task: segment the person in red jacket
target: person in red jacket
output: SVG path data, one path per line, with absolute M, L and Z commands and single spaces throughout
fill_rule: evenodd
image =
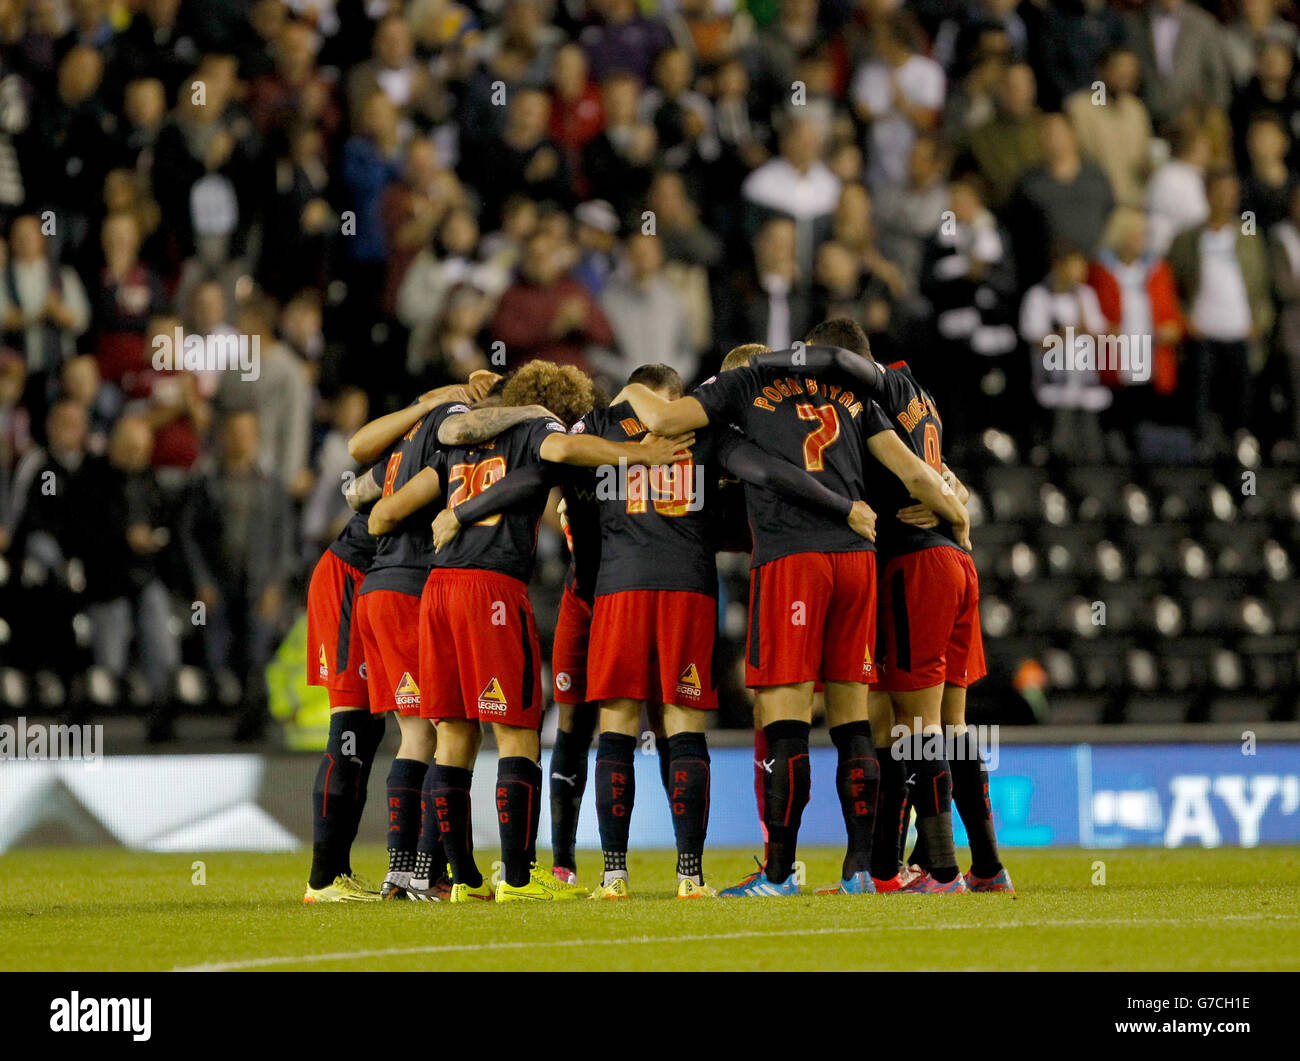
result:
M 559 243 L 553 234 L 542 231 L 531 236 L 525 245 L 519 277 L 502 295 L 490 328 L 493 340 L 504 342 L 511 364 L 536 359 L 573 365 L 585 372 L 590 371 L 585 350 L 589 346 L 613 347 L 615 342 L 613 331 L 603 312 L 579 282 L 562 273 Z
M 1151 336 L 1149 379 L 1138 379 L 1114 369 L 1098 370 L 1101 381 L 1117 391 L 1112 413 L 1122 428 L 1129 432 L 1138 422 L 1167 420 L 1166 407 L 1172 405 L 1178 384 L 1179 347 L 1184 335 L 1184 323 L 1176 292 L 1173 274 L 1167 260 L 1146 254 L 1146 219 L 1141 210 L 1121 206 L 1112 214 L 1104 247 L 1090 266 L 1087 281 L 1097 294 L 1099 305 L 1114 335 Z

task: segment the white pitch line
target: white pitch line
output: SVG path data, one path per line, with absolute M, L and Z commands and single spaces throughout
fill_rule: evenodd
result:
M 571 947 L 672 944 L 747 939 L 865 934 L 886 931 L 904 931 L 1063 928 L 1105 926 L 1179 925 L 1231 921 L 1300 921 L 1300 915 L 1272 914 L 1231 914 L 1192 918 L 1148 918 L 1080 919 L 1027 922 L 1021 921 L 984 924 L 902 925 L 872 925 L 794 930 L 761 930 L 720 933 L 628 937 L 613 939 L 528 940 L 435 945 L 268 957 L 176 967 L 173 972 L 209 972 L 232 971 L 286 965 L 352 960 L 366 958 L 479 951 L 499 951 L 540 947 Z

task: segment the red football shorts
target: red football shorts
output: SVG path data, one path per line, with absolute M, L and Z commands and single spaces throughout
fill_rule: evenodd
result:
M 750 688 L 820 680 L 873 683 L 876 677 L 872 656 L 876 619 L 875 553 L 869 550 L 839 553 L 800 553 L 783 557 L 751 570 L 749 625 L 745 683 Z
M 709 710 L 717 707 L 717 696 L 711 676 L 718 603 L 711 595 L 691 591 L 631 590 L 596 597 L 592 625 L 600 634 L 592 641 L 588 665 L 588 696 L 592 701 L 622 698 L 653 701 Z
M 419 716 L 421 703 L 418 627 L 420 599 L 412 595 L 398 591 L 377 589 L 359 595 L 356 606 L 366 662 L 371 712 L 376 713 L 397 710 L 403 715 Z
M 882 650 L 879 659 L 881 673 L 880 688 L 886 691 L 908 691 L 929 688 L 946 683 L 965 688 L 987 674 L 980 624 L 978 576 L 971 557 L 959 548 L 938 546 L 892 558 L 885 563 L 881 585 Z
M 360 635 L 356 604 L 357 592 L 365 574 L 345 562 L 332 551 L 327 550 L 316 564 L 310 581 L 307 599 L 307 678 L 308 684 L 328 687 L 330 707 L 368 708 L 369 704 L 364 650 Z
M 541 665 L 539 639 L 525 583 L 494 571 L 435 568 L 429 575 L 420 604 L 419 629 L 421 674 L 427 693 L 422 704 L 422 717 L 437 719 L 469 719 L 539 730 L 542 716 Z
M 592 621 L 593 607 L 574 592 L 571 585 L 566 585 L 559 606 L 554 634 L 552 657 L 553 685 L 553 700 L 558 703 L 580 705 L 587 701 L 588 642 Z

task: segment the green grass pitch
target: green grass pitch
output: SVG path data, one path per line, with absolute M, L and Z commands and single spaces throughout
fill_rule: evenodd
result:
M 805 851 L 809 894 L 790 899 L 676 901 L 671 852 L 635 853 L 628 859 L 635 896 L 629 901 L 543 904 L 301 904 L 308 856 L 229 853 L 159 855 L 109 850 L 21 850 L 0 856 L 0 967 L 11 970 L 588 970 L 1169 970 L 1300 969 L 1300 847 L 1248 850 L 1006 851 L 1003 856 L 1020 890 L 1014 899 L 1003 895 L 826 897 L 810 893 L 837 876 L 839 853 L 825 849 Z M 705 855 L 709 880 L 720 886 L 735 882 L 753 865 L 749 852 L 711 851 Z M 377 879 L 385 857 L 379 848 L 358 848 L 353 867 Z M 588 884 L 596 874 L 598 854 L 583 853 L 579 870 Z M 201 859 L 206 884 L 193 883 Z M 1106 883 L 1093 884 L 1102 862 Z

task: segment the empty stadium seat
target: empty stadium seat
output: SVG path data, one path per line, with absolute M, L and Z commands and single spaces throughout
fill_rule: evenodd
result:
M 1038 519 L 1041 514 L 1040 490 L 1048 481 L 1047 473 L 1043 469 L 1028 467 L 994 467 L 988 469 L 985 476 L 985 491 L 995 519 L 1004 522 L 1033 519 Z
M 1108 467 L 1077 467 L 1066 470 L 1063 478 L 1080 520 L 1101 520 L 1122 518 L 1124 510 L 1122 491 L 1129 482 L 1129 476 L 1123 469 Z

